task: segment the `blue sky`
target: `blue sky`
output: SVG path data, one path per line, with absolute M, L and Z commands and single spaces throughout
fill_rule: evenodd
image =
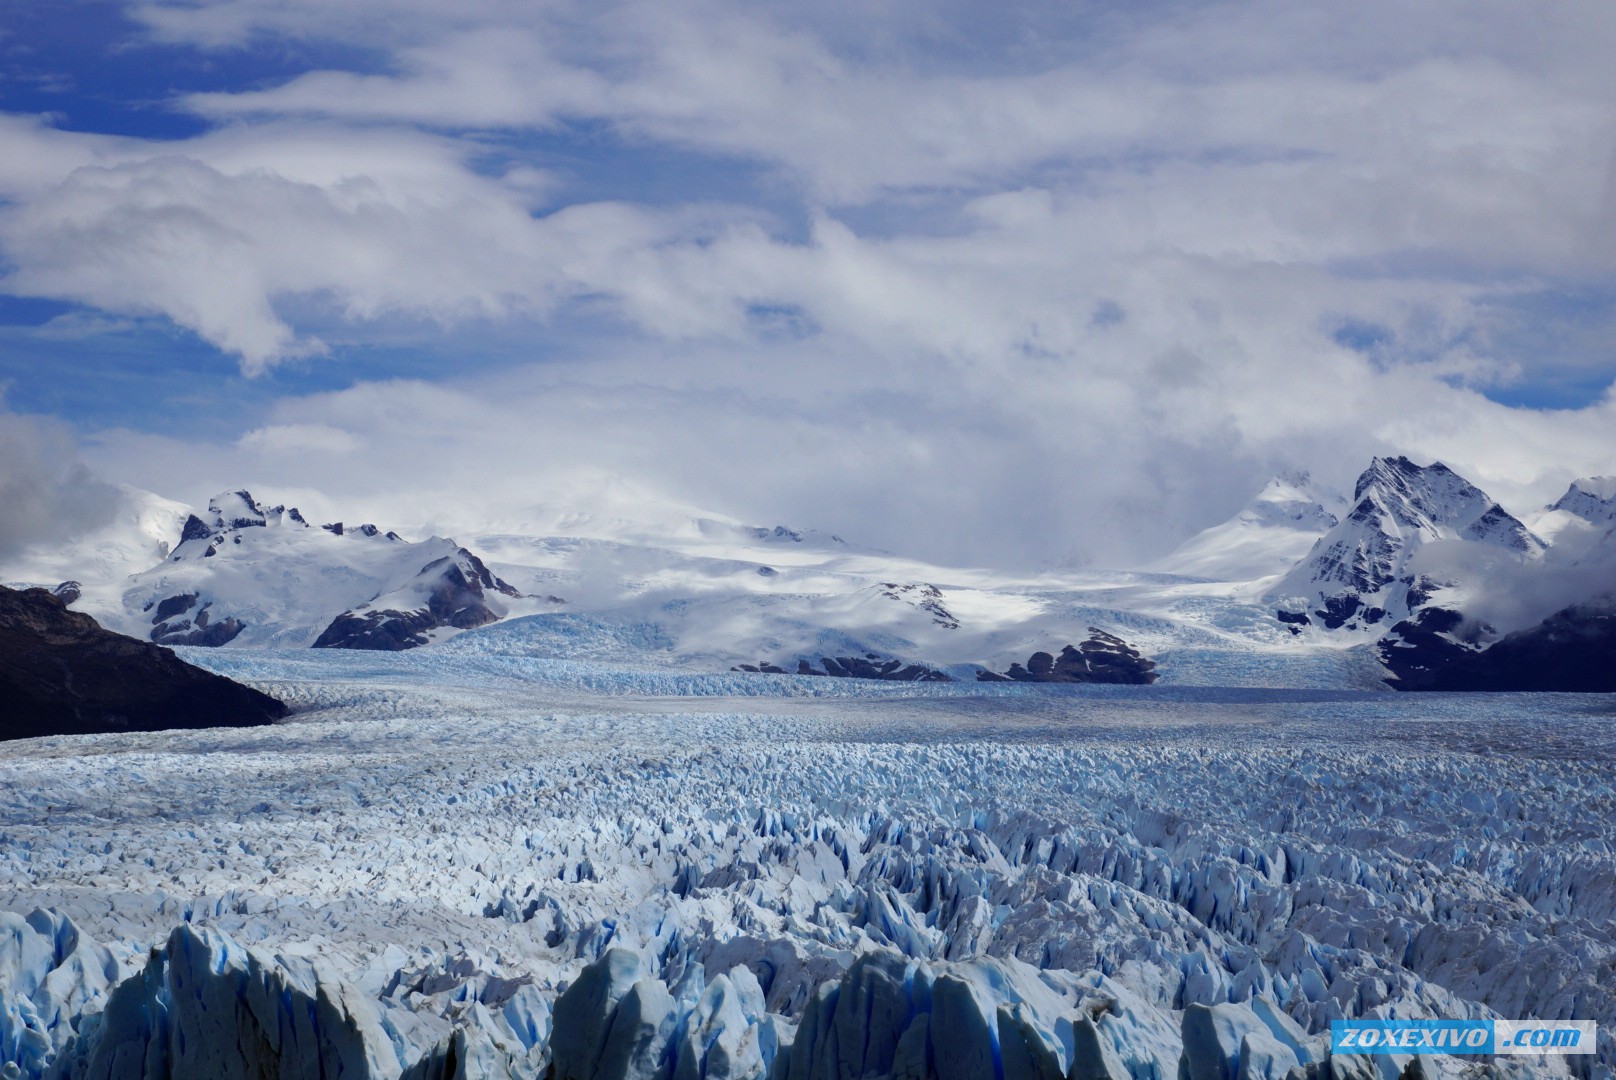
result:
M 1372 452 L 1444 459 L 1522 510 L 1554 496 L 1572 476 L 1616 472 L 1616 88 L 1607 77 L 1616 13 L 1608 3 L 1380 2 L 979 3 L 494 0 L 148 0 L 9 6 L 0 30 L 0 424 L 71 431 L 79 461 L 93 473 L 191 501 L 242 483 L 308 493 L 404 524 L 452 511 L 471 525 L 591 470 L 745 520 L 792 521 L 960 562 L 1116 564 L 1157 552 L 1228 514 L 1274 470 L 1307 466 L 1345 487 Z M 18 485 L 35 460 L 0 462 Z

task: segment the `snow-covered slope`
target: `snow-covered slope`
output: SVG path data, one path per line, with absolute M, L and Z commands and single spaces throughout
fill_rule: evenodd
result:
M 309 647 L 330 631 L 326 645 L 397 648 L 488 622 L 505 614 L 516 591 L 491 576 L 476 557 L 449 539 L 434 537 L 414 544 L 374 526 L 312 525 L 295 508 L 262 505 L 244 490 L 214 496 L 205 514 L 188 516 L 176 546 L 163 562 L 133 577 L 123 592 L 121 609 L 103 617 L 113 628 L 165 644 Z
M 1337 524 L 1348 507 L 1344 496 L 1314 481 L 1307 472 L 1285 472 L 1272 479 L 1237 515 L 1192 537 L 1172 553 L 1145 568 L 1153 571 L 1232 582 L 1252 581 L 1287 572 L 1306 556 L 1318 539 Z
M 1580 479 L 1572 483 L 1564 496 L 1527 520 L 1533 531 L 1560 552 L 1581 552 L 1595 543 L 1616 524 L 1616 477 L 1604 476 Z
M 1478 488 L 1441 463 L 1420 467 L 1404 457 L 1376 458 L 1356 482 L 1353 506 L 1344 519 L 1316 542 L 1308 556 L 1273 587 L 1270 593 L 1304 621 L 1290 624 L 1381 631 L 1438 597 L 1444 605 L 1462 605 L 1466 586 L 1485 577 L 1490 566 L 1539 558 L 1545 547 L 1541 539 Z

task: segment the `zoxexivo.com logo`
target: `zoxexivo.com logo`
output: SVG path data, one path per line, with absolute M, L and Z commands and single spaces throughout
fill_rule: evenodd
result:
M 1596 1053 L 1596 1023 L 1590 1021 L 1431 1020 L 1372 1020 L 1331 1021 L 1332 1052 L 1347 1054 L 1453 1054 L 1457 1055 L 1590 1054 Z

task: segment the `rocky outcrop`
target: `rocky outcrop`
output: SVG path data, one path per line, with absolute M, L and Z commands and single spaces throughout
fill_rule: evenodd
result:
M 478 557 L 461 547 L 453 556 L 442 557 L 427 564 L 409 585 L 337 616 L 315 641 L 312 647 L 399 651 L 427 644 L 436 629 L 472 629 L 498 620 L 504 613 L 490 607 L 490 592 L 515 597 L 520 595 L 514 588 L 491 573 Z
M 151 640 L 157 644 L 216 647 L 226 644 L 238 636 L 246 626 L 242 621 L 233 617 L 215 620 L 211 616 L 211 603 L 203 603 L 198 608 L 199 595 L 195 593 L 184 593 L 167 598 L 156 605 L 152 620 Z
M 885 598 L 909 604 L 929 614 L 935 624 L 946 629 L 960 629 L 960 621 L 943 605 L 944 595 L 937 586 L 924 583 L 881 582 L 880 587 Z
M 799 660 L 796 673 L 800 675 L 915 682 L 948 682 L 953 680 L 947 673 L 918 664 L 906 664 L 901 660 L 885 658 L 875 653 L 868 653 L 861 657 L 819 657 L 821 668 L 816 668 L 806 659 Z
M 1616 601 L 1608 599 L 1566 607 L 1535 626 L 1508 635 L 1482 650 L 1453 637 L 1461 622 L 1457 613 L 1443 612 L 1441 619 L 1427 619 L 1410 627 L 1384 642 L 1380 654 L 1393 677 L 1387 681 L 1397 689 L 1451 691 L 1616 692 Z
M 1149 684 L 1156 681 L 1155 663 L 1120 638 L 1095 627 L 1089 627 L 1090 637 L 1077 646 L 1065 645 L 1058 657 L 1043 651 L 1032 653 L 1025 665 L 1015 662 L 1003 675 L 985 670 L 978 672 L 978 681 L 1005 681 L 1065 683 Z
M 169 650 L 104 630 L 88 615 L 67 610 L 60 599 L 44 589 L 17 591 L 0 587 L 0 739 L 115 731 L 255 725 L 269 723 L 286 714 L 285 705 L 266 695 L 182 662 Z

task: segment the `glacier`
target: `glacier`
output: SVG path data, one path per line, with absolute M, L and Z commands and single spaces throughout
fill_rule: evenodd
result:
M 1531 1059 L 1423 1058 L 1424 1075 L 1612 1077 L 1616 1028 L 1616 732 L 1609 698 L 1587 695 L 1396 695 L 1321 669 L 1313 688 L 1272 689 L 1176 681 L 1150 686 L 899 684 L 728 673 L 547 655 L 548 634 L 603 630 L 506 623 L 406 654 L 194 648 L 185 658 L 273 693 L 295 706 L 289 721 L 265 728 L 61 737 L 10 743 L 0 761 L 0 1077 L 550 1077 L 554 1080 L 842 1080 L 892 1078 L 1398 1078 L 1411 1058 L 1330 1056 L 1328 1021 L 1351 1016 L 1594 1019 L 1602 1028 L 1598 1055 Z

